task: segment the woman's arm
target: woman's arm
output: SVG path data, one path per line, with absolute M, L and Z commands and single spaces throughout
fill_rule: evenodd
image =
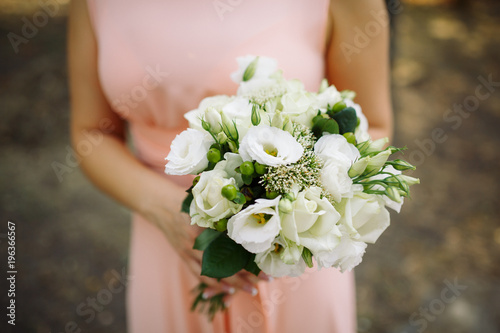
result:
M 358 0 L 354 1 L 336 0 L 331 0 L 326 59 L 328 80 L 340 90 L 347 89 L 357 92 L 356 102 L 361 105 L 363 112 L 368 119 L 370 127 L 369 132 L 374 140 L 386 136 L 391 137 L 393 122 L 390 92 L 389 37 L 389 22 L 384 0 Z
M 198 277 L 201 271 L 199 251 L 192 250 L 193 238 L 193 228 L 189 226 L 189 216 L 180 213 L 182 201 L 185 196 L 185 190 L 161 175 L 147 168 L 131 154 L 125 143 L 125 124 L 110 107 L 102 91 L 97 74 L 97 46 L 91 25 L 85 0 L 75 0 L 71 2 L 69 27 L 68 46 L 71 104 L 71 135 L 73 147 L 81 159 L 81 167 L 90 179 L 102 190 L 132 210 L 138 212 L 162 231 L 173 247 Z M 236 276 L 222 281 L 239 288 L 251 291 L 251 280 L 254 284 L 257 280 L 250 277 L 240 277 Z M 202 277 L 201 280 L 215 288 L 220 288 L 214 279 Z M 89 134 L 96 138 L 90 150 L 88 144 L 83 146 L 82 142 L 89 141 Z

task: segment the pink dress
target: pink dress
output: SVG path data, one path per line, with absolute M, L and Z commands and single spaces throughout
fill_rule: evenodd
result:
M 112 108 L 128 121 L 137 157 L 150 167 L 162 173 L 172 138 L 188 126 L 182 114 L 197 107 L 202 98 L 216 94 L 235 94 L 237 87 L 228 77 L 237 67 L 235 57 L 251 54 L 275 57 L 286 78 L 301 79 L 309 90 L 316 90 L 325 74 L 324 45 L 328 6 L 328 1 L 290 0 L 222 0 L 218 1 L 144 0 L 88 0 L 89 10 L 98 45 L 98 69 L 102 88 Z M 128 330 L 134 333 L 193 332 L 330 332 L 355 333 L 355 302 L 353 274 L 330 269 L 309 272 L 298 278 L 285 278 L 259 284 L 259 293 L 255 297 L 240 291 L 234 296 L 229 311 L 218 315 L 211 324 L 204 315 L 190 312 L 193 296 L 190 292 L 198 283 L 168 243 L 162 233 L 138 215 L 133 215 L 129 270 L 131 278 L 127 295 Z M 191 181 L 181 177 L 172 177 L 173 181 L 186 185 Z

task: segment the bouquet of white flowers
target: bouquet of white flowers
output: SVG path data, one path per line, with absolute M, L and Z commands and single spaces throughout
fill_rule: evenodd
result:
M 404 175 L 400 172 L 415 168 L 402 159 L 389 160 L 390 155 L 401 150 L 387 145 L 388 138 L 372 141 L 368 133 L 368 123 L 359 106 L 352 101 L 356 94 L 351 91 L 339 91 L 324 80 L 318 93 L 308 92 L 299 80 L 285 80 L 274 59 L 262 57 L 248 56 L 237 59 L 240 69 L 230 76 L 240 85 L 236 96 L 217 96 L 205 98 L 196 109 L 185 114 L 191 126 L 173 140 L 165 170 L 170 175 L 197 175 L 184 202 L 183 210 L 191 215 L 191 223 L 206 228 L 195 241 L 194 248 L 203 251 L 202 274 L 214 278 L 230 277 L 243 269 L 256 274 L 262 271 L 273 277 L 300 276 L 315 261 L 318 268 L 336 267 L 343 271 L 350 270 L 361 262 L 367 243 L 374 243 L 391 222 L 387 207 L 399 212 L 404 198 L 409 196 L 409 186 L 418 183 L 418 179 Z M 221 298 L 209 300 L 211 315 L 224 307 Z M 202 286 L 194 307 L 201 301 Z

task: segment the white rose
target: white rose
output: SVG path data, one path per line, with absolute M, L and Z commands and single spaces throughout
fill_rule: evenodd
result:
M 342 100 L 340 92 L 333 86 L 330 86 L 322 92 L 318 94 L 317 95 L 314 104 L 314 108 L 316 109 L 320 109 L 324 112 L 326 112 L 328 105 L 332 106 L 336 104 L 338 102 Z
M 363 242 L 374 243 L 390 224 L 390 215 L 385 206 L 384 200 L 379 196 L 362 192 L 356 192 L 352 198 L 343 199 L 338 208 L 342 216 L 340 222 L 352 238 Z
M 234 178 L 230 178 L 224 170 L 218 169 L 201 173 L 199 181 L 192 189 L 193 199 L 190 208 L 191 224 L 195 224 L 201 227 L 210 228 L 214 228 L 213 223 L 219 220 L 230 216 L 237 213 L 241 209 L 242 205 L 237 204 L 225 198 L 221 193 L 221 188 L 229 184 L 237 186 Z
M 265 125 L 251 127 L 241 142 L 239 152 L 245 162 L 254 160 L 261 164 L 270 166 L 285 165 L 297 162 L 303 154 L 303 148 L 290 133 L 277 128 Z
M 318 187 L 311 187 L 304 191 L 298 193 L 297 198 L 293 203 L 292 211 L 288 214 L 282 214 L 281 218 L 282 232 L 283 236 L 299 245 L 307 247 L 313 254 L 320 251 L 328 251 L 333 249 L 339 243 L 341 234 L 336 225 L 340 218 L 340 215 L 326 198 L 321 198 L 321 189 Z
M 352 195 L 353 187 L 352 180 L 348 174 L 349 169 L 356 159 L 360 157 L 359 152 L 354 145 L 350 144 L 342 135 L 337 134 L 323 135 L 316 143 L 314 147 L 315 152 L 325 163 L 321 171 L 321 180 L 325 188 L 333 197 L 335 201 L 340 202 L 342 197 L 347 197 Z
M 200 130 L 203 130 L 201 122 L 201 118 L 207 121 L 212 125 L 217 126 L 216 122 L 220 120 L 220 115 L 218 119 L 212 119 L 213 114 L 209 115 L 206 114 L 209 109 L 213 109 L 209 112 L 215 111 L 219 111 L 234 98 L 229 96 L 223 95 L 218 95 L 216 96 L 208 97 L 202 100 L 199 105 L 197 109 L 192 110 L 184 114 L 184 118 L 189 121 L 189 127 Z
M 262 199 L 257 199 L 254 203 L 230 218 L 227 225 L 228 235 L 231 239 L 240 244 L 248 251 L 254 253 L 260 253 L 269 249 L 280 230 L 280 219 L 278 209 L 278 205 L 280 197 L 280 196 L 272 200 Z
M 172 142 L 168 156 L 165 159 L 170 161 L 165 165 L 165 173 L 171 175 L 177 175 L 198 174 L 208 167 L 207 153 L 214 141 L 212 137 L 206 132 L 189 128 L 179 134 L 178 134 Z
M 341 272 L 350 271 L 361 262 L 367 246 L 366 243 L 352 239 L 347 233 L 342 232 L 342 236 L 340 242 L 333 251 L 317 253 L 314 256 L 319 267 L 324 267 L 326 268 L 334 266 L 340 268 Z
M 242 175 L 234 170 L 244 162 L 240 155 L 234 153 L 228 152 L 224 154 L 224 160 L 217 163 L 214 169 L 221 169 L 225 171 L 229 177 L 231 177 L 235 179 L 237 187 L 242 187 L 244 183 L 242 179 Z
M 294 122 L 302 124 L 309 127 L 312 127 L 312 118 L 317 115 L 317 109 L 314 109 L 313 106 L 314 99 L 312 94 L 308 92 L 303 90 L 292 92 L 288 92 L 282 96 L 281 101 L 283 107 L 282 112 L 283 115 L 288 115 Z
M 274 242 L 270 248 L 263 252 L 257 254 L 255 258 L 255 262 L 260 269 L 265 273 L 273 277 L 293 276 L 293 277 L 302 275 L 306 269 L 306 265 L 301 256 L 302 247 L 298 247 L 297 245 L 292 243 L 288 244 L 279 236 Z M 285 262 L 287 259 L 292 261 Z
M 274 58 L 263 57 L 259 56 L 256 66 L 254 74 L 249 81 L 256 80 L 266 79 L 270 77 L 273 73 L 277 71 L 277 62 Z M 238 64 L 238 70 L 231 74 L 231 78 L 234 82 L 239 84 L 243 80 L 243 76 L 248 66 L 255 60 L 256 56 L 250 55 L 242 57 L 238 57 L 236 60 Z
M 355 103 L 351 100 L 349 99 L 345 99 L 344 102 L 345 103 L 347 107 L 353 107 L 360 122 L 358 126 L 356 128 L 354 133 L 357 141 L 362 142 L 366 141 L 370 139 L 370 136 L 368 132 L 369 126 L 369 125 L 368 121 L 366 117 L 363 113 L 361 108 L 359 104 Z

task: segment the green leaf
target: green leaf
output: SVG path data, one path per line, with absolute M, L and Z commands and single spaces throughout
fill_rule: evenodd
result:
M 216 238 L 205 250 L 203 254 L 201 275 L 202 275 L 214 278 L 225 278 L 233 275 L 245 268 L 252 254 L 246 250 L 239 244 L 236 243 L 231 239 L 225 235 L 224 236 Z
M 188 194 L 186 197 L 183 201 L 181 208 L 181 212 L 188 213 L 189 215 L 190 207 L 191 203 L 193 199 L 193 193 L 192 195 L 191 189 L 188 190 Z
M 312 268 L 313 266 L 312 259 L 312 255 L 311 251 L 307 248 L 304 247 L 302 254 L 302 258 L 303 258 L 306 264 L 309 268 Z
M 257 265 L 255 262 L 255 254 L 252 254 L 247 264 L 244 268 L 244 269 L 253 274 L 256 276 L 258 276 L 261 270 Z
M 325 132 L 332 134 L 339 134 L 339 126 L 337 123 L 334 119 L 328 119 L 324 118 L 322 119 L 318 119 L 314 125 L 313 124 L 312 130 L 314 134 L 317 138 L 320 138 L 323 134 Z
M 214 240 L 222 235 L 222 233 L 216 230 L 207 228 L 195 239 L 195 242 L 193 248 L 194 249 L 202 251 L 206 250 L 206 249 Z
M 251 79 L 254 75 L 256 70 L 257 63 L 259 59 L 258 55 L 247 67 L 243 75 L 242 81 L 247 81 Z
M 349 132 L 354 132 L 356 128 L 357 122 L 357 117 L 355 109 L 351 107 L 347 107 L 341 111 L 336 113 L 331 117 L 337 121 L 339 128 L 340 134 L 343 134 Z

